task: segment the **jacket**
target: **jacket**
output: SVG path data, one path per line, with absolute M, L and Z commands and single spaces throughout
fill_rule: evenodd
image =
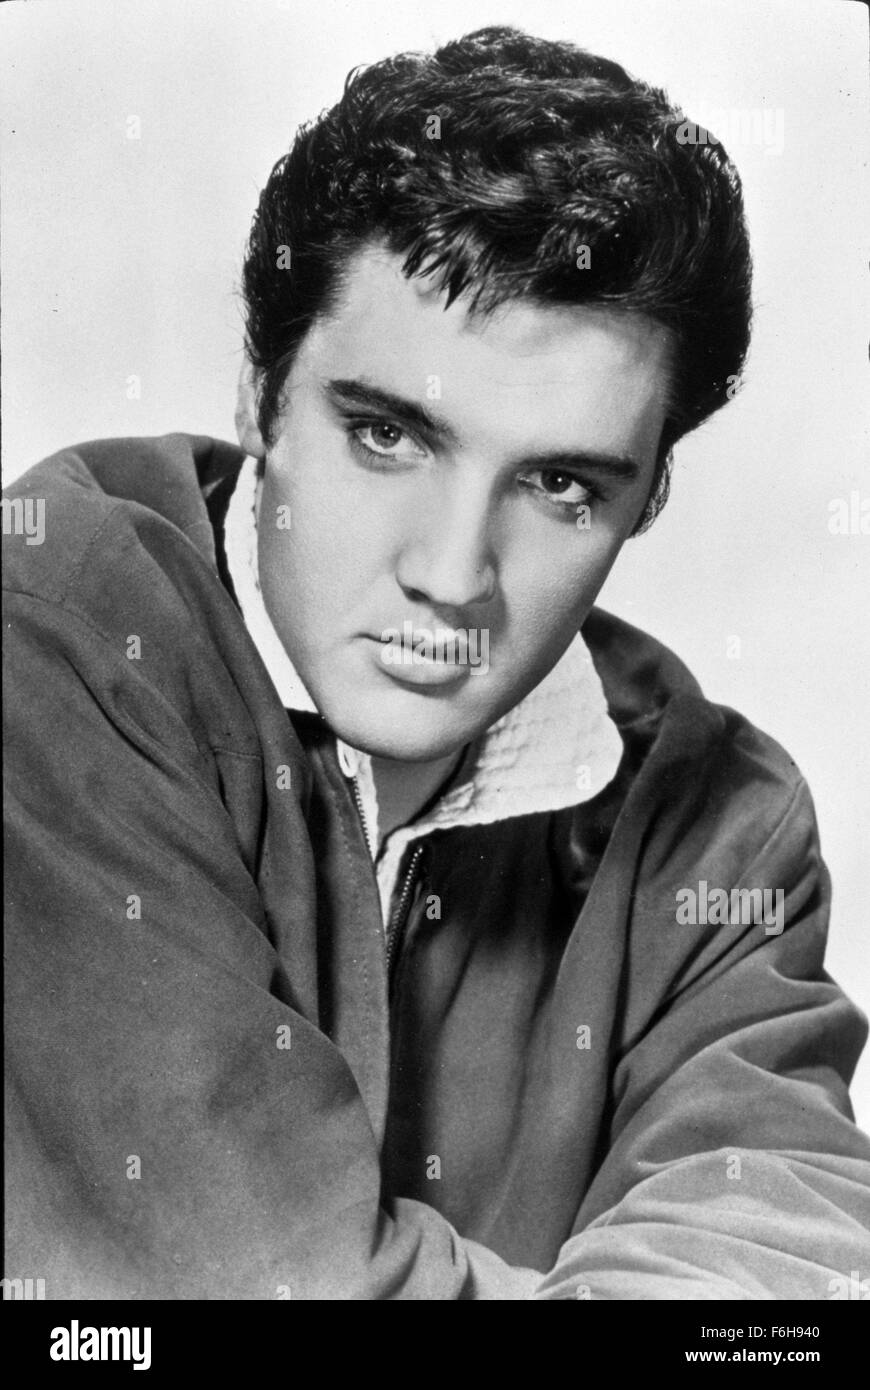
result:
M 7 1276 L 45 1278 L 48 1298 L 551 1299 L 823 1299 L 870 1255 L 870 1144 L 854 1125 L 847 1090 L 867 1025 L 823 968 L 830 889 L 806 784 L 787 753 L 736 713 L 708 702 L 682 664 L 651 638 L 595 609 L 582 628 L 624 748 L 616 776 L 590 800 L 555 811 L 433 831 L 421 841 L 402 919 L 386 949 L 369 847 L 330 732 L 317 714 L 287 713 L 241 618 L 227 570 L 221 524 L 243 459 L 239 449 L 204 438 L 172 434 L 161 439 L 105 440 L 64 451 L 27 472 L 9 496 L 45 500 L 45 544 L 13 534 L 5 547 L 7 950 Z M 686 921 L 677 909 L 689 889 L 705 902 L 714 887 L 781 893 L 782 923 Z

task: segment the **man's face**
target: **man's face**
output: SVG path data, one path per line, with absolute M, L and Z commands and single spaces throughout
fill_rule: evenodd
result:
M 324 718 L 346 743 L 380 757 L 416 761 L 439 758 L 462 747 L 520 701 L 555 665 L 577 632 L 648 497 L 664 418 L 669 345 L 666 333 L 646 318 L 616 311 L 512 302 L 487 320 L 470 318 L 461 299 L 445 311 L 444 298 L 425 280 L 402 277 L 399 257 L 372 245 L 356 253 L 337 309 L 311 326 L 290 372 L 276 444 L 267 453 L 259 520 L 259 571 L 265 605 L 288 654 Z M 239 436 L 250 452 L 262 453 L 250 424 Z

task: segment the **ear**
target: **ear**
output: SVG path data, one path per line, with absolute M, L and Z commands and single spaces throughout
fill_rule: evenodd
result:
M 266 458 L 266 448 L 257 423 L 257 406 L 256 373 L 246 354 L 243 361 L 238 384 L 235 420 L 237 435 L 240 445 L 249 456 L 259 459 Z

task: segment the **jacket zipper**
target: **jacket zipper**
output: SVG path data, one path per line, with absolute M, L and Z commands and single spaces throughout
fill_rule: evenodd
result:
M 407 919 L 411 895 L 414 884 L 418 864 L 423 853 L 423 844 L 415 846 L 405 877 L 401 893 L 388 930 L 386 941 L 386 971 L 389 988 L 391 972 Z
M 409 904 L 418 865 L 423 852 L 423 846 L 418 844 L 413 851 L 397 906 L 393 913 L 386 935 L 385 952 L 385 959 L 388 987 L 391 971 L 408 912 Z M 354 799 L 358 810 L 365 840 L 371 855 L 372 849 L 369 830 L 357 777 L 352 777 L 352 788 Z
M 364 810 L 362 797 L 358 783 L 358 779 L 354 776 L 352 780 L 352 785 L 353 793 L 359 814 L 365 840 L 370 856 L 373 857 L 373 848 L 371 842 L 370 834 Z

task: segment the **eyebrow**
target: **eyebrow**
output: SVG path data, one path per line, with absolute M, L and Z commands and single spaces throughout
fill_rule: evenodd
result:
M 412 426 L 424 433 L 454 444 L 458 442 L 456 431 L 447 420 L 427 410 L 416 402 L 356 379 L 331 379 L 326 384 L 327 393 L 337 402 L 375 411 Z M 641 463 L 632 456 L 592 450 L 558 450 L 528 454 L 514 462 L 514 466 L 526 468 L 571 469 L 595 470 L 625 481 L 634 481 L 641 474 Z
M 335 379 L 327 382 L 328 394 L 348 405 L 356 405 L 394 417 L 427 433 L 453 443 L 457 442 L 456 432 L 444 418 L 430 412 L 415 402 L 357 380 Z

